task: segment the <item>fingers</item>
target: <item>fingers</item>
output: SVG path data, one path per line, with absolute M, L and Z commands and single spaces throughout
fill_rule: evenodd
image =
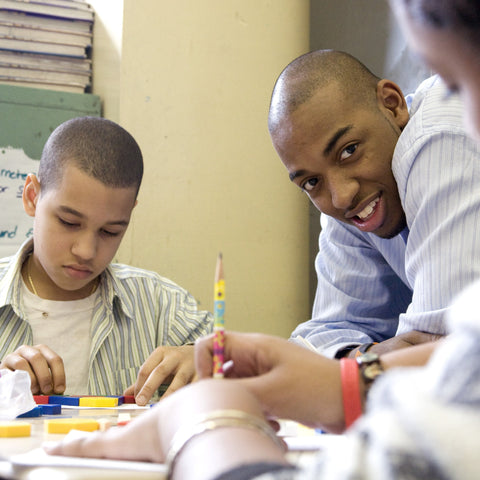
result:
M 60 443 L 49 442 L 42 446 L 48 454 L 55 455 L 87 457 L 96 458 L 106 458 L 122 460 L 154 461 L 159 462 L 164 459 L 159 442 L 159 433 L 153 409 L 139 417 L 129 424 L 121 427 L 114 427 L 104 432 L 87 433 L 71 432 Z
M 441 339 L 443 335 L 434 334 L 430 333 L 413 330 L 414 331 L 407 332 L 398 336 L 406 342 L 412 345 L 416 345 L 434 341 Z
M 194 377 L 195 373 L 193 357 L 193 346 L 181 346 L 179 347 L 158 347 L 150 356 L 141 368 L 134 388 L 136 403 L 139 405 L 145 405 L 152 397 L 161 385 L 171 379 L 170 385 L 164 395 L 165 396 L 169 395 L 183 386 L 191 382 Z
M 260 353 L 259 348 L 266 352 L 268 357 L 272 351 L 269 344 L 267 349 L 267 342 L 271 341 L 276 342 L 274 337 L 266 336 L 261 334 L 241 333 L 228 331 L 225 334 L 224 371 L 225 377 L 242 377 L 259 374 L 257 361 Z M 199 379 L 211 377 L 213 373 L 213 342 L 214 334 L 213 334 L 197 340 L 195 346 L 195 366 Z
M 224 372 L 225 377 L 232 378 L 241 378 L 259 375 L 270 370 L 272 366 L 283 359 L 284 350 L 290 346 L 287 341 L 278 337 L 256 333 L 241 333 L 228 331 L 225 333 Z M 197 340 L 195 347 L 195 364 L 198 375 L 200 379 L 212 376 L 213 364 L 213 334 L 208 337 Z
M 188 384 L 194 381 L 196 377 L 193 362 L 188 365 L 183 365 L 178 369 L 169 386 L 165 392 L 162 396 L 162 399 L 166 397 Z
M 82 436 L 68 434 L 61 443 L 53 445 L 49 444 L 44 445 L 45 450 L 50 454 L 99 458 L 109 458 L 121 460 L 135 460 L 159 462 L 165 462 L 165 454 L 171 445 L 173 437 L 178 430 L 184 426 L 190 425 L 200 415 L 224 408 L 239 409 L 261 418 L 261 409 L 255 398 L 245 390 L 234 384 L 228 385 L 224 381 L 206 380 L 187 387 L 164 401 L 159 402 L 155 407 L 137 417 L 126 426 L 117 428 L 113 427 L 105 432 L 99 432 Z
M 48 442 L 43 445 L 44 450 L 49 454 L 54 455 L 73 456 L 84 457 L 101 458 L 106 456 L 106 448 L 104 440 L 105 435 L 94 433 L 92 434 L 76 432 L 73 434 L 71 433 L 64 438 L 62 442 Z M 118 444 L 119 438 L 115 439 L 110 436 L 110 442 Z
M 66 379 L 64 366 L 62 358 L 47 346 L 43 345 L 38 345 L 37 347 L 45 360 L 50 371 L 50 382 L 46 381 L 38 375 L 34 365 L 34 370 L 43 393 L 45 393 L 44 389 L 50 387 L 54 392 L 59 394 L 65 392 L 66 383 Z M 42 374 L 48 376 L 48 372 L 42 370 Z M 41 366 L 44 366 L 43 362 Z
M 213 342 L 214 334 L 210 334 L 210 335 L 197 339 L 195 343 L 195 350 L 194 354 L 195 366 L 197 374 L 200 379 L 205 378 L 211 377 L 213 373 Z
M 29 373 L 31 380 L 31 390 L 33 394 L 41 393 L 45 394 L 54 393 L 64 393 L 66 381 L 63 360 L 55 352 L 45 345 L 30 346 L 24 345 L 11 354 L 6 356 L 2 363 L 2 367 L 12 370 L 24 370 Z
M 134 391 L 135 385 L 133 384 L 134 385 L 130 385 L 123 393 L 123 395 L 128 396 L 134 395 Z
M 440 340 L 445 337 L 440 335 L 423 332 L 413 330 L 413 331 L 402 333 L 370 347 L 368 351 L 381 355 L 387 354 L 387 353 L 413 346 L 420 345 Z
M 225 359 L 234 363 L 227 375 L 229 385 L 238 385 L 252 394 L 260 403 L 265 413 L 281 418 L 289 418 L 304 423 L 313 421 L 315 425 L 327 427 L 333 431 L 339 430 L 343 425 L 339 363 L 281 338 L 262 334 L 251 334 L 227 332 L 225 336 Z M 206 340 L 199 340 L 196 345 L 196 356 L 197 366 L 203 368 L 199 375 L 209 372 L 207 364 L 202 366 L 202 362 L 212 363 L 212 345 Z M 302 408 L 298 409 L 298 398 L 303 398 Z M 322 408 L 318 409 L 318 398 L 322 398 Z
M 35 374 L 28 361 L 27 361 L 18 350 L 10 354 L 5 357 L 0 365 L 0 368 L 5 368 L 13 371 L 20 370 L 27 371 L 30 377 L 31 383 L 31 390 L 33 394 L 40 393 L 40 388 Z
M 165 377 L 163 375 L 161 369 L 156 368 L 162 361 L 164 357 L 164 352 L 163 348 L 159 347 L 151 354 L 142 366 L 139 371 L 133 390 L 135 396 L 135 400 L 138 405 L 145 405 L 151 398 L 157 389 L 163 382 Z

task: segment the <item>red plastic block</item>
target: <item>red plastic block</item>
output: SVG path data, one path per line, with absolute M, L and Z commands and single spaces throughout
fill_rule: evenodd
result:
M 50 403 L 49 400 L 49 396 L 47 395 L 33 395 L 34 401 L 35 401 L 37 405 L 46 404 Z

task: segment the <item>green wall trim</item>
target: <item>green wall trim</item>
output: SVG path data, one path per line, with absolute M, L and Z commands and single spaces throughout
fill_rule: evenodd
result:
M 83 94 L 5 85 L 0 85 L 0 147 L 7 147 L 22 148 L 31 159 L 40 159 L 43 146 L 50 134 L 58 125 L 71 118 L 82 116 L 101 116 L 101 101 L 99 96 L 91 94 Z

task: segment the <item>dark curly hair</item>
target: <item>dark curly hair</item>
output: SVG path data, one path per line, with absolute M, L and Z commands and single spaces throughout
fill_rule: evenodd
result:
M 480 48 L 480 0 L 390 0 L 390 3 L 394 8 L 398 6 L 405 9 L 411 19 L 418 23 L 424 24 L 430 27 L 451 30 L 461 35 L 476 48 Z

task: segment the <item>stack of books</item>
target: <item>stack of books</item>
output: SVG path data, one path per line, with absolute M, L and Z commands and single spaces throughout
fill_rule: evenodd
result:
M 92 69 L 91 56 L 94 14 L 92 8 L 83 0 L 0 0 L 0 84 L 7 84 L 79 93 L 91 92 Z

